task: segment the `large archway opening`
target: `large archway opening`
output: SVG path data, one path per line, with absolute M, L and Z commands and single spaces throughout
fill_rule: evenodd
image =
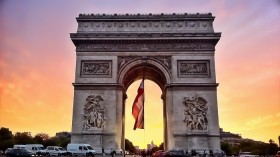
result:
M 148 80 L 145 80 L 144 86 L 145 90 L 145 110 L 144 114 L 145 120 L 145 128 L 143 129 L 139 129 L 133 130 L 134 123 L 135 121 L 132 115 L 131 111 L 134 99 L 135 98 L 137 94 L 137 90 L 141 81 L 142 80 L 138 80 L 131 84 L 127 90 L 127 96 L 125 108 L 126 108 L 125 115 L 125 138 L 132 142 L 135 145 L 133 146 L 137 146 L 141 149 L 147 148 L 147 144 L 151 144 L 152 143 L 158 146 L 164 141 L 163 137 L 163 102 L 161 98 L 162 92 L 160 88 L 157 84 L 152 81 Z
M 166 128 L 165 130 L 166 122 L 165 116 L 166 118 L 165 93 L 165 88 L 167 84 L 169 77 L 166 72 L 164 68 L 153 61 L 149 60 L 138 60 L 128 65 L 121 71 L 120 76 L 120 81 L 123 85 L 125 89 L 125 93 L 127 97 L 124 102 L 124 106 L 125 112 L 123 116 L 124 119 L 123 124 L 124 128 L 123 141 L 125 138 L 129 140 L 136 146 L 142 149 L 146 149 L 148 144 L 154 144 L 158 146 L 166 140 Z M 132 115 L 132 107 L 134 99 L 137 94 L 137 90 L 143 77 L 145 80 L 144 86 L 145 90 L 145 102 L 144 113 L 145 129 L 139 129 L 133 130 L 133 126 L 135 121 Z

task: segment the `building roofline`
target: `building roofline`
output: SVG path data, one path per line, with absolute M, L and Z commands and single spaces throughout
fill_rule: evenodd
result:
M 216 17 L 212 16 L 212 13 L 178 13 L 166 14 L 162 13 L 156 14 L 148 13 L 150 14 L 139 14 L 141 13 L 133 14 L 115 14 L 95 14 L 91 13 L 93 14 L 79 14 L 79 17 L 78 15 L 77 20 L 82 19 L 135 19 L 133 20 L 140 19 L 164 19 L 173 18 L 171 19 L 178 18 L 214 18 Z

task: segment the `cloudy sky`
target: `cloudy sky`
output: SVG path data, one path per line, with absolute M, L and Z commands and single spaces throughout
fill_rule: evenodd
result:
M 217 82 L 221 84 L 218 88 L 218 101 L 220 126 L 226 131 L 240 134 L 245 138 L 250 138 L 266 142 L 270 139 L 277 141 L 280 131 L 280 0 L 215 0 L 211 1 L 207 0 L 117 0 L 86 0 L 82 1 L 66 0 L 28 0 L 24 1 L 10 0 L 0 0 L 0 7 L 0 123 L 0 127 L 8 127 L 14 132 L 30 131 L 34 135 L 39 132 L 44 132 L 52 135 L 60 131 L 71 131 L 71 126 L 73 102 L 73 87 L 75 68 L 75 48 L 68 34 L 77 31 L 76 17 L 81 13 L 105 13 L 109 14 L 142 13 L 204 13 L 211 12 L 216 18 L 214 22 L 214 28 L 216 32 L 222 32 L 222 36 L 216 47 L 216 68 Z M 151 82 L 146 82 L 146 91 L 157 89 L 152 93 L 147 93 L 151 97 L 146 99 L 146 122 L 147 128 L 145 132 L 131 132 L 132 116 L 126 112 L 126 137 L 141 147 L 152 140 L 157 144 L 161 143 L 163 138 L 162 117 L 152 118 L 152 112 L 162 112 L 161 92 L 158 86 Z M 128 105 L 134 98 L 139 82 L 135 82 L 128 90 Z M 145 140 L 140 140 L 135 137 Z

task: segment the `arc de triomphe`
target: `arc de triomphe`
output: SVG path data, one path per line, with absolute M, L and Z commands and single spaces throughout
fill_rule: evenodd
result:
M 220 39 L 221 33 L 216 33 L 213 28 L 214 18 L 211 13 L 205 14 L 184 14 L 138 14 L 132 15 L 128 14 L 122 15 L 91 14 L 87 15 L 81 14 L 77 17 L 78 27 L 77 32 L 69 34 L 76 47 L 76 71 L 74 87 L 74 100 L 71 143 L 88 143 L 95 147 L 108 149 L 112 148 L 119 149 L 124 148 L 124 127 L 126 92 L 128 87 L 136 80 L 141 79 L 145 74 L 145 78 L 153 81 L 158 84 L 162 91 L 164 123 L 164 143 L 165 149 L 204 150 L 220 150 L 220 144 L 217 99 L 217 86 L 215 72 L 215 46 Z

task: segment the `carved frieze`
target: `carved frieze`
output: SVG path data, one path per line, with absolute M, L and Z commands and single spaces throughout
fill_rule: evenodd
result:
M 83 118 L 84 116 L 83 127 L 83 131 L 88 131 L 103 130 L 105 126 L 105 121 L 106 121 L 104 113 L 105 108 L 104 107 L 101 102 L 103 101 L 103 99 L 100 95 L 92 94 L 93 95 L 89 95 L 86 99 L 86 103 L 84 105 L 84 111 Z
M 81 62 L 81 77 L 111 77 L 112 75 L 112 61 L 106 60 L 84 60 L 82 61 Z
M 179 60 L 177 65 L 178 71 L 178 77 L 210 77 L 210 72 L 209 61 L 207 60 Z
M 169 56 L 158 56 L 156 57 L 152 56 L 148 56 L 143 59 L 148 60 L 152 60 L 160 64 L 170 73 L 171 73 L 171 57 Z M 118 59 L 118 64 L 119 68 L 118 68 L 120 72 L 124 67 L 126 66 L 124 65 L 127 65 L 136 60 L 141 59 L 143 58 L 140 56 L 119 56 Z
M 152 57 L 150 58 L 158 62 L 164 66 L 170 73 L 171 71 L 171 57 L 169 56 L 159 56 L 155 57 Z
M 140 51 L 181 51 L 200 50 L 214 50 L 215 46 L 215 44 L 214 43 L 206 42 L 197 42 L 193 43 L 189 42 L 183 43 L 175 43 L 169 42 L 171 43 L 155 43 L 145 44 L 137 43 L 125 44 L 127 43 L 120 44 L 122 43 L 117 44 L 107 43 L 109 44 L 91 43 L 82 43 L 77 45 L 77 51 L 96 51 L 100 52 L 113 51 L 127 51 L 131 52 L 135 51 L 139 52 Z
M 208 122 L 207 113 L 208 109 L 207 102 L 203 97 L 197 96 L 196 96 L 189 98 L 190 97 L 185 97 L 183 101 L 183 105 L 184 104 L 186 108 L 184 111 L 184 121 L 188 130 L 197 130 L 204 131 L 208 129 Z
M 121 31 L 125 32 L 132 31 L 136 32 L 147 31 L 153 32 L 162 31 L 173 29 L 177 31 L 182 31 L 189 32 L 187 31 L 204 32 L 213 32 L 212 23 L 211 21 L 173 21 L 149 22 L 145 21 L 135 22 L 131 22 L 125 21 L 127 22 L 84 22 L 80 23 L 80 26 L 78 31 L 87 31 L 102 32 L 106 30 L 106 32 Z
M 176 19 L 170 20 L 170 18 L 156 18 L 155 20 L 147 19 L 139 19 L 136 21 L 127 19 L 127 17 L 123 19 L 122 18 L 116 19 L 113 21 L 109 20 L 105 20 L 99 21 L 97 16 L 92 16 L 87 18 L 87 21 L 79 20 L 79 17 L 78 20 L 79 25 L 78 30 L 80 32 L 86 31 L 97 32 L 117 32 L 115 31 L 122 32 L 143 32 L 143 31 L 147 32 L 172 31 L 181 32 L 179 31 L 190 32 L 205 32 L 209 33 L 214 32 L 212 24 L 213 23 L 213 19 L 211 17 L 205 20 L 205 16 L 202 20 L 200 17 L 190 19 L 186 19 L 181 17 L 181 19 Z
M 119 56 L 118 59 L 118 67 L 119 71 L 125 67 L 125 65 L 126 65 L 136 60 L 141 59 L 141 56 Z

